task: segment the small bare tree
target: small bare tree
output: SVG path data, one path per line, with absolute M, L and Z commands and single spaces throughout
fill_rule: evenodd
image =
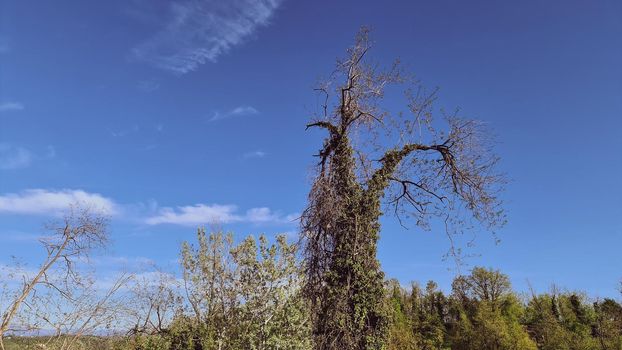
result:
M 45 323 L 52 323 L 50 315 L 40 314 L 41 306 L 50 307 L 50 303 L 41 303 L 42 298 L 36 299 L 38 287 L 53 292 L 68 300 L 74 300 L 75 286 L 87 283 L 76 267 L 76 263 L 83 260 L 88 260 L 90 252 L 94 249 L 105 245 L 108 237 L 107 231 L 108 217 L 87 205 L 76 204 L 71 206 L 61 222 L 49 224 L 47 228 L 51 231 L 52 235 L 40 240 L 46 251 L 46 257 L 43 262 L 33 275 L 24 275 L 22 286 L 8 303 L 5 310 L 0 317 L 0 348 L 4 350 L 3 337 L 9 332 L 17 330 L 13 328 L 13 322 L 21 308 L 25 306 L 30 309 L 31 316 L 41 316 Z M 112 291 L 116 291 L 119 287 L 113 287 Z M 91 308 L 97 308 L 97 305 L 90 305 Z M 82 331 L 86 326 L 79 327 Z M 34 301 L 28 302 L 34 296 Z M 46 294 L 42 291 L 42 295 Z M 104 300 L 108 300 L 107 296 Z
M 157 268 L 152 272 L 143 274 L 135 278 L 131 291 L 133 302 L 130 308 L 130 313 L 134 320 L 134 326 L 129 332 L 135 334 L 159 334 L 164 333 L 174 315 L 182 305 L 181 295 L 179 295 L 180 285 L 174 276 L 159 270 Z
M 397 63 L 388 71 L 381 71 L 377 65 L 368 63 L 366 56 L 371 47 L 367 30 L 363 29 L 327 83 L 321 85 L 318 91 L 324 99 L 321 111 L 306 128 L 322 128 L 328 134 L 318 155 L 319 161 L 307 208 L 302 215 L 302 233 L 305 240 L 306 294 L 311 301 L 316 349 L 362 350 L 383 348 L 386 336 L 386 318 L 382 306 L 384 276 L 376 256 L 380 226 L 379 221 L 383 207 L 392 211 L 400 219 L 410 217 L 421 227 L 429 229 L 431 218 L 440 218 L 450 235 L 478 222 L 489 228 L 500 225 L 505 221 L 497 194 L 504 179 L 494 171 L 498 158 L 491 153 L 491 147 L 481 123 L 459 118 L 456 114 L 446 115 L 447 131 L 438 131 L 439 123 L 433 119 L 436 90 L 428 93 L 414 80 L 404 75 Z M 406 102 L 410 113 L 392 113 L 380 105 L 386 88 L 393 84 L 406 84 Z M 333 92 L 337 97 L 335 103 L 330 103 Z
M 106 331 L 117 331 L 121 329 L 118 325 L 125 310 L 127 299 L 119 296 L 119 292 L 133 276 L 127 273 L 122 273 L 110 281 L 102 285 L 101 281 L 82 275 L 80 283 L 74 283 L 60 294 L 57 289 L 44 288 L 35 291 L 32 296 L 25 301 L 26 312 L 33 316 L 35 325 L 41 324 L 46 328 L 53 330 L 54 334 L 48 337 L 46 344 L 53 345 L 54 349 L 65 350 L 80 348 L 81 339 L 85 336 L 89 336 Z

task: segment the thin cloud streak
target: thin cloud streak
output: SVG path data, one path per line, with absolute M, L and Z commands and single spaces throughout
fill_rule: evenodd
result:
M 267 154 L 264 152 L 260 150 L 256 150 L 256 151 L 249 152 L 244 154 L 243 157 L 243 158 L 247 159 L 252 158 L 262 158 L 266 156 Z
M 141 92 L 149 93 L 154 91 L 160 88 L 160 83 L 154 79 L 148 79 L 150 80 L 145 80 L 138 82 L 137 86 L 138 90 L 143 91 Z
M 281 224 L 292 223 L 297 219 L 298 214 L 292 214 L 284 216 L 266 207 L 251 208 L 243 214 L 238 213 L 237 206 L 233 205 L 205 204 L 197 204 L 192 206 L 180 206 L 175 208 L 167 207 L 159 209 L 157 214 L 146 219 L 145 223 L 149 225 L 168 224 L 187 226 L 194 226 L 208 224 L 221 224 L 240 223 L 263 224 Z
M 179 74 L 184 74 L 195 70 L 201 65 L 207 62 L 215 62 L 219 56 L 227 52 L 234 47 L 239 45 L 259 28 L 268 25 L 271 19 L 283 0 L 230 0 L 226 1 L 210 0 L 187 0 L 172 2 L 168 9 L 167 19 L 162 19 L 166 24 L 162 30 L 149 39 L 132 49 L 132 56 L 139 60 L 147 62 L 159 68 Z
M 5 170 L 11 170 L 23 168 L 30 166 L 34 157 L 32 153 L 27 149 L 22 147 L 16 146 L 11 145 L 6 143 L 0 143 L 0 169 Z
M 217 121 L 234 117 L 243 116 L 247 116 L 259 114 L 259 111 L 255 108 L 251 106 L 239 106 L 229 111 L 224 113 L 222 113 L 217 111 L 213 113 L 212 117 L 208 120 L 211 122 Z
M 136 133 L 140 131 L 140 127 L 137 125 L 135 125 L 131 128 L 124 129 L 112 130 L 110 131 L 110 135 L 113 137 L 124 137 L 134 133 Z
M 25 108 L 23 104 L 18 102 L 9 101 L 0 103 L 0 112 L 17 111 L 23 110 Z
M 91 193 L 80 190 L 73 190 L 65 189 L 57 191 L 41 189 L 29 189 L 18 193 L 9 193 L 0 195 L 0 214 L 29 214 L 55 216 L 62 215 L 70 205 L 77 203 L 89 205 L 98 210 L 110 215 L 119 214 L 119 206 L 112 200 L 97 193 Z
M 26 168 L 32 165 L 34 161 L 36 161 L 55 158 L 57 154 L 55 146 L 49 145 L 47 146 L 44 152 L 37 154 L 26 148 L 6 143 L 0 143 L 0 170 L 12 170 Z

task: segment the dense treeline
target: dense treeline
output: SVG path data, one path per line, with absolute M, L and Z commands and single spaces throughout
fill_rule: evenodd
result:
M 504 349 L 622 349 L 622 305 L 612 299 L 591 301 L 581 293 L 552 291 L 548 293 L 521 298 L 516 292 L 512 291 L 508 277 L 498 271 L 478 267 L 473 269 L 470 275 L 457 277 L 453 282 L 451 294 L 447 295 L 437 289 L 437 285 L 430 280 L 423 289 L 416 283 L 407 291 L 394 280 L 388 281 L 388 298 L 393 316 L 389 344 L 389 349 L 454 349 L 458 350 L 477 349 L 499 350 Z

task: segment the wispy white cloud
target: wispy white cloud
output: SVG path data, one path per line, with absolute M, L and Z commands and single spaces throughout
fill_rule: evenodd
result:
M 154 79 L 150 79 L 148 80 L 144 80 L 139 82 L 137 86 L 137 87 L 140 91 L 148 93 L 156 90 L 160 88 L 160 83 Z
M 250 158 L 262 158 L 266 156 L 267 155 L 265 152 L 258 150 L 254 151 L 248 152 L 243 155 L 243 158 L 247 159 Z
M 285 218 L 281 217 L 281 215 L 272 211 L 266 207 L 261 207 L 257 208 L 253 208 L 248 210 L 245 215 L 244 219 L 252 223 L 262 223 L 281 222 L 285 221 Z
M 43 189 L 29 189 L 18 193 L 9 193 L 0 195 L 0 214 L 4 213 L 9 214 L 28 214 L 57 216 L 62 214 L 71 204 L 78 203 L 83 203 L 111 215 L 119 213 L 119 206 L 112 200 L 97 193 L 91 193 L 80 190 L 75 190 L 65 189 L 56 191 Z
M 229 114 L 233 116 L 244 115 L 250 115 L 260 113 L 256 109 L 251 106 L 240 106 L 235 108 L 229 113 Z
M 46 150 L 38 153 L 35 153 L 28 149 L 23 147 L 14 145 L 7 143 L 0 143 L 0 170 L 11 170 L 25 168 L 30 166 L 35 161 L 46 159 L 52 159 L 56 157 L 57 153 L 55 147 L 49 144 L 45 149 Z
M 10 170 L 28 167 L 32 162 L 33 158 L 33 154 L 27 149 L 22 147 L 16 146 L 11 145 L 6 143 L 0 143 L 0 169 Z
M 193 226 L 216 223 L 220 224 L 239 223 L 265 224 L 270 223 L 279 223 L 283 224 L 293 222 L 296 218 L 298 214 L 291 214 L 285 216 L 266 207 L 261 207 L 249 209 L 244 213 L 239 213 L 236 205 L 223 205 L 215 204 L 211 205 L 203 204 L 197 204 L 192 206 L 180 206 L 175 208 L 165 207 L 158 210 L 156 215 L 147 218 L 144 222 L 150 225 L 167 224 L 172 224 L 189 226 Z
M 214 62 L 221 55 L 227 52 L 232 48 L 239 45 L 259 28 L 268 25 L 275 12 L 283 0 L 179 0 L 170 3 L 167 15 L 163 20 L 164 28 L 148 40 L 133 48 L 132 55 L 137 59 L 148 62 L 157 67 L 180 74 L 184 74 L 194 70 L 200 65 L 209 61 Z
M 259 114 L 259 111 L 255 108 L 251 106 L 239 106 L 229 111 L 224 113 L 216 111 L 213 114 L 209 121 L 212 122 L 233 117 L 242 116 L 246 116 Z
M 137 125 L 132 126 L 134 127 L 123 129 L 111 130 L 110 132 L 111 136 L 116 137 L 124 137 L 131 134 L 136 133 L 140 130 L 140 127 Z
M 212 205 L 198 204 L 193 206 L 183 206 L 176 209 L 168 207 L 161 208 L 156 215 L 146 219 L 145 222 L 150 225 L 165 224 L 163 223 L 183 225 L 197 225 L 215 222 L 223 223 L 229 223 L 241 220 L 235 213 L 237 206 L 229 205 L 220 205 L 216 204 Z
M 137 149 L 140 151 L 146 152 L 156 150 L 158 146 L 155 144 L 148 144 L 143 146 L 142 146 Z
M 4 102 L 0 102 L 0 112 L 17 111 L 23 110 L 25 108 L 23 104 L 18 102 L 10 101 L 6 101 Z M 1 50 L 1 45 L 0 48 Z

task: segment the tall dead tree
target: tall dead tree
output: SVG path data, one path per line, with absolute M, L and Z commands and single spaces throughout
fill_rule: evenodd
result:
M 429 228 L 432 218 L 439 218 L 450 236 L 475 221 L 489 228 L 503 224 L 504 218 L 497 195 L 503 179 L 493 171 L 497 161 L 478 122 L 458 118 L 456 114 L 447 116 L 448 130 L 444 132 L 436 130 L 438 122 L 433 121 L 435 92 L 427 93 L 415 81 L 404 76 L 398 64 L 386 71 L 379 70 L 376 65 L 367 62 L 366 55 L 371 47 L 367 30 L 362 29 L 344 60 L 339 61 L 331 79 L 317 90 L 325 98 L 321 112 L 306 128 L 323 128 L 328 134 L 320 151 L 317 173 L 310 192 L 308 206 L 302 215 L 302 233 L 304 237 L 306 277 L 305 292 L 311 303 L 315 348 L 323 350 L 334 349 L 345 350 L 380 349 L 384 346 L 387 322 L 382 304 L 384 276 L 376 256 L 380 227 L 379 220 L 385 208 L 391 210 L 401 220 L 410 216 L 420 227 Z M 404 87 L 409 113 L 390 113 L 379 105 L 389 84 Z M 334 93 L 337 101 L 331 103 Z M 394 147 L 385 147 L 391 141 Z

